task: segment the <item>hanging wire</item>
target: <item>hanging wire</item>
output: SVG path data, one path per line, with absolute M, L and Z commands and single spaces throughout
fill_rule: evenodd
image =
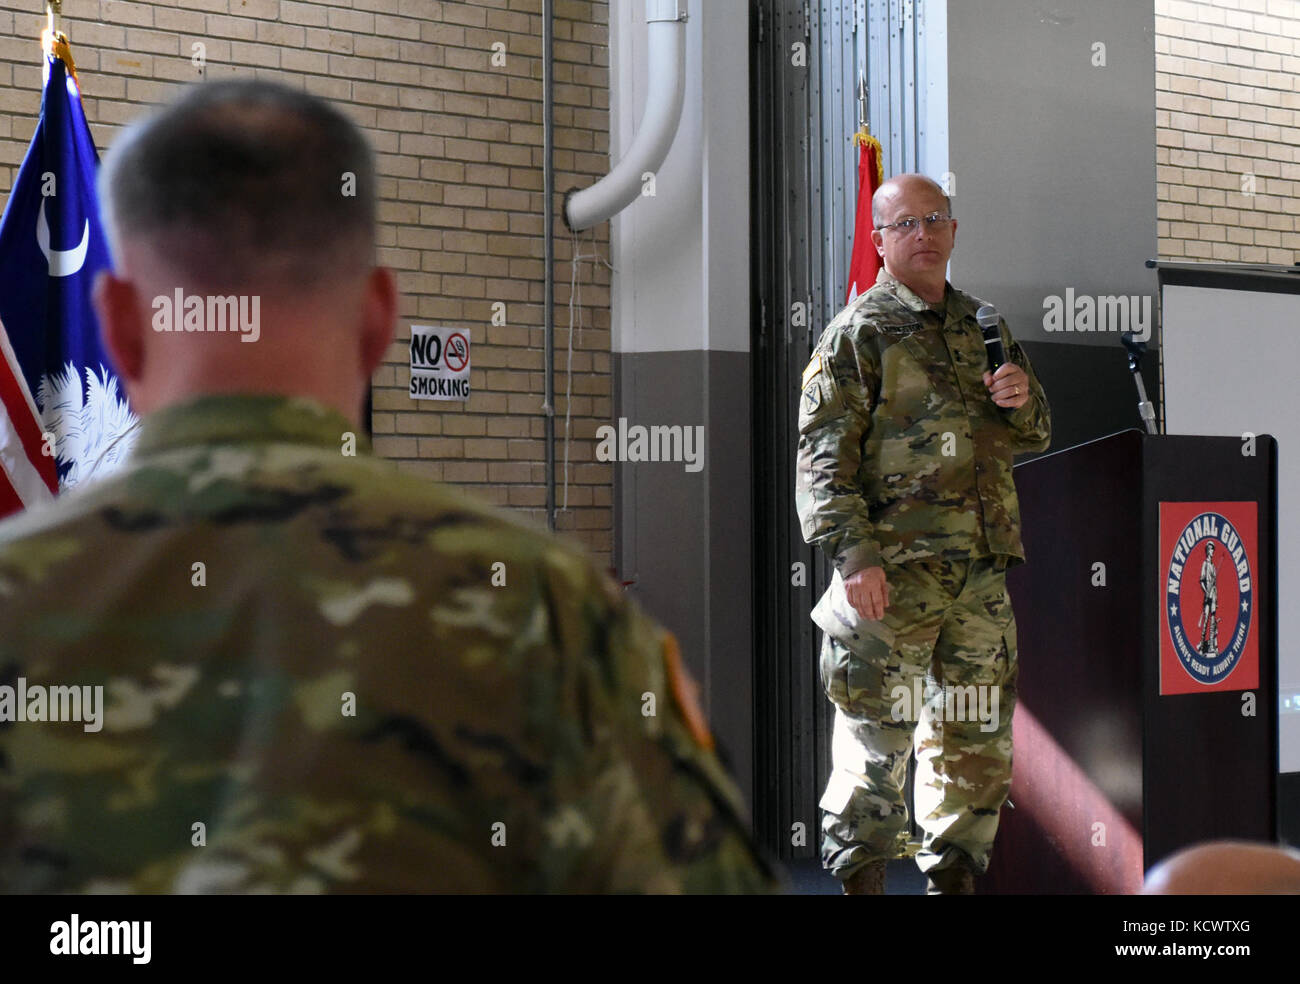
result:
M 578 274 L 579 262 L 588 260 L 601 262 L 612 272 L 616 272 L 610 263 L 597 253 L 594 235 L 594 230 L 590 231 L 592 253 L 580 254 L 579 232 L 571 230 L 571 274 L 569 308 L 569 326 L 567 344 L 564 441 L 563 478 L 563 497 L 561 511 L 567 511 L 567 497 L 569 485 L 569 454 L 571 438 L 571 410 L 573 373 L 572 368 L 575 328 L 580 340 L 582 330 L 581 315 L 581 284 Z

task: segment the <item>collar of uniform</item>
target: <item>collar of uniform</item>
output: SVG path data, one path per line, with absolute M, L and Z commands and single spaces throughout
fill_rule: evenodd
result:
M 876 284 L 884 286 L 888 290 L 907 308 L 916 313 L 930 313 L 937 314 L 942 317 L 944 308 L 943 304 L 933 305 L 923 299 L 903 283 L 890 275 L 883 266 L 877 274 Z M 945 283 L 945 303 L 949 298 L 952 292 L 950 286 Z
M 355 434 L 357 454 L 371 452 L 370 440 L 337 411 L 309 398 L 259 394 L 223 394 L 204 396 L 154 412 L 142 420 L 140 434 L 131 454 L 135 458 L 198 445 L 276 442 L 327 446 L 339 452 L 345 433 Z
M 948 285 L 946 314 L 944 320 L 945 329 L 967 317 L 974 318 L 977 310 L 981 303 L 964 292 Z

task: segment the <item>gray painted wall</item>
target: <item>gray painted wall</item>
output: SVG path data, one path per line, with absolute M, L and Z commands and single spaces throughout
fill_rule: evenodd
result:
M 1076 292 L 1097 295 L 1150 295 L 1156 292 L 1154 273 L 1142 265 L 1156 254 L 1154 4 L 1140 0 L 952 0 L 948 3 L 950 168 L 955 176 L 954 212 L 958 218 L 957 244 L 949 267 L 953 283 L 997 305 L 1020 340 L 1118 347 L 1117 335 L 1044 332 L 1043 297 L 1073 287 Z M 1093 66 L 1094 43 L 1105 44 L 1105 67 Z M 1087 407 L 1061 407 L 1061 413 L 1087 412 Z
M 611 221 L 612 337 L 615 360 L 614 416 L 631 424 L 704 427 L 703 469 L 688 473 L 681 462 L 621 462 L 615 468 L 615 564 L 631 595 L 678 637 L 687 666 L 701 686 L 701 700 L 720 748 L 729 752 L 731 769 L 747 801 L 752 803 L 753 692 L 750 433 L 749 132 L 748 8 L 744 0 L 690 0 L 687 26 L 685 99 L 677 137 L 656 177 L 654 197 L 642 197 Z M 646 60 L 645 3 L 625 1 L 611 4 L 611 159 L 616 162 L 636 134 L 645 100 Z
M 751 486 L 749 432 L 750 366 L 748 353 L 696 352 L 622 353 L 615 354 L 615 404 L 630 423 L 703 425 L 705 468 L 692 474 L 677 462 L 623 464 L 616 472 L 616 500 L 620 506 L 618 566 L 630 594 L 677 635 L 690 670 L 709 699 L 706 709 L 713 732 L 747 798 L 751 784 L 753 707 L 751 581 L 752 577 Z M 635 564 L 625 563 L 623 557 L 636 557 Z

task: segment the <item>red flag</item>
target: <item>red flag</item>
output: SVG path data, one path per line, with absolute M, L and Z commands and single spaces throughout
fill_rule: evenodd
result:
M 849 273 L 846 303 L 873 286 L 882 262 L 871 238 L 874 227 L 871 212 L 871 198 L 883 182 L 882 148 L 879 141 L 864 128 L 852 138 L 860 149 L 858 198 L 852 258 Z

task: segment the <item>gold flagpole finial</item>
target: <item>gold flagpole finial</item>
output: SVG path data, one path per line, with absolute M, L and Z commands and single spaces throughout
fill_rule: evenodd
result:
M 62 31 L 61 18 L 62 0 L 46 0 L 48 20 L 47 28 L 42 32 L 42 46 L 47 56 L 52 56 L 61 59 L 67 68 L 68 73 L 79 86 L 79 81 L 66 34 Z

